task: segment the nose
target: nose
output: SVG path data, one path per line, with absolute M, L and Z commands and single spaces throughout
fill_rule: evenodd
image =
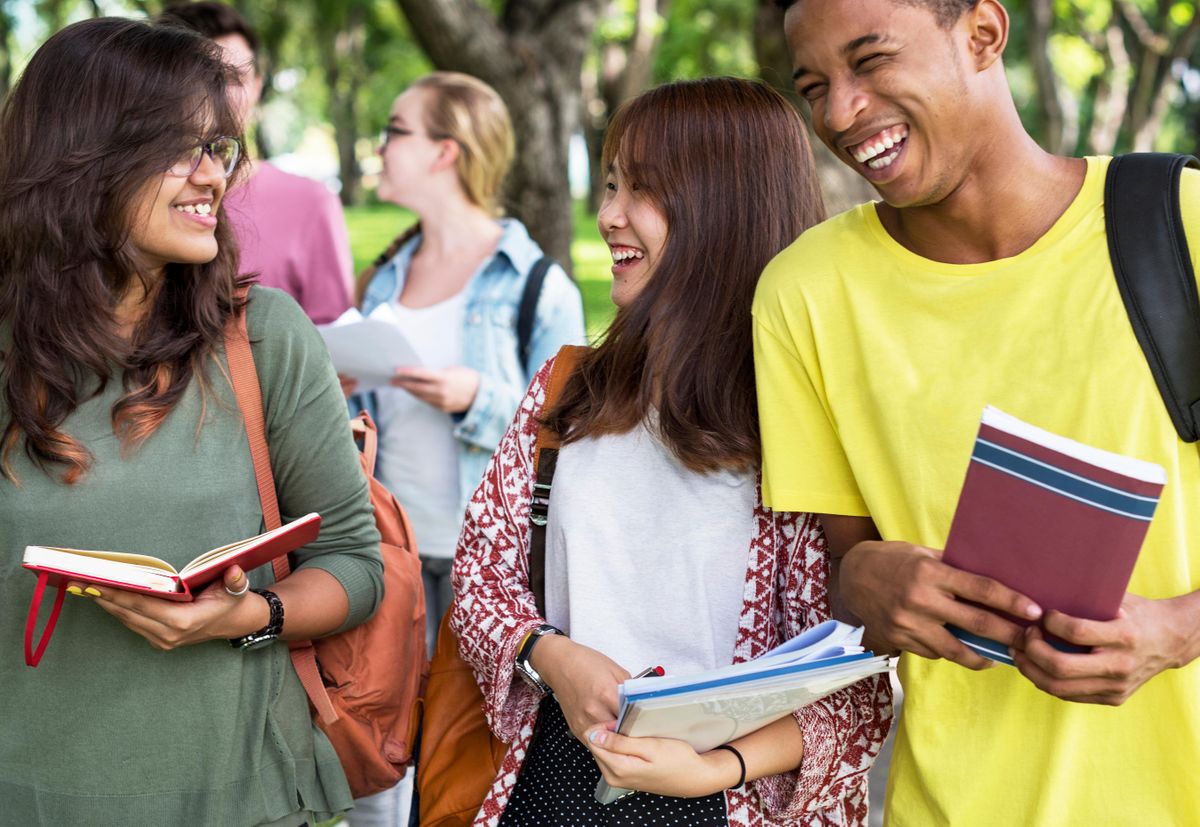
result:
M 867 107 L 870 98 L 854 80 L 841 80 L 831 79 L 826 95 L 823 121 L 828 130 L 837 133 L 848 131 L 854 124 L 858 117 Z
M 201 154 L 199 163 L 189 179 L 193 183 L 200 186 L 207 186 L 215 189 L 224 187 L 226 181 L 224 164 L 209 150 L 205 150 Z
M 619 191 L 604 199 L 597 214 L 597 224 L 602 234 L 613 230 L 628 227 L 628 220 L 626 215 L 624 195 Z

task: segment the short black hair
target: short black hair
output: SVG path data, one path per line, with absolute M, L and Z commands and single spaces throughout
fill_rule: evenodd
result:
M 189 0 L 178 0 L 169 4 L 157 20 L 159 24 L 180 26 L 199 33 L 210 39 L 236 34 L 242 36 L 257 59 L 259 40 L 253 29 L 237 10 L 225 4 L 208 0 L 193 2 Z
M 896 2 L 905 5 L 926 7 L 931 11 L 942 28 L 949 28 L 966 12 L 972 9 L 978 4 L 979 0 L 892 0 Z M 776 6 L 786 11 L 800 0 L 775 0 Z

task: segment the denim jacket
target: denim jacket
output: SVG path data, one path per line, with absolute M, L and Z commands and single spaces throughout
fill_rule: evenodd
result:
M 487 462 L 512 419 L 533 375 L 563 344 L 585 344 L 582 302 L 578 288 L 557 263 L 549 269 L 538 301 L 530 344 L 529 364 L 520 365 L 515 322 L 527 274 L 544 253 L 517 219 L 500 219 L 503 231 L 495 255 L 467 282 L 462 364 L 479 372 L 480 384 L 471 408 L 453 417 L 458 444 L 460 498 L 463 509 L 482 478 Z M 380 268 L 367 286 L 361 310 L 365 316 L 381 304 L 396 300 L 403 287 L 409 265 L 422 237 L 418 234 L 401 248 L 391 260 Z

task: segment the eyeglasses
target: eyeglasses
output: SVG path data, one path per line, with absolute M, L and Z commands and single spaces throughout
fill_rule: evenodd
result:
M 406 137 L 415 134 L 413 131 L 392 125 L 388 125 L 381 130 L 379 138 L 379 145 L 386 148 L 390 141 L 394 137 Z
M 168 173 L 177 177 L 189 177 L 196 172 L 205 153 L 220 167 L 224 178 L 229 178 L 235 169 L 240 155 L 240 145 L 237 139 L 223 136 L 208 142 L 197 145 L 182 156 L 169 168 Z

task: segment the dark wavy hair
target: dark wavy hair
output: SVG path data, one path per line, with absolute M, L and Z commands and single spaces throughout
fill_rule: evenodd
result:
M 796 109 L 776 91 L 761 83 L 733 78 L 710 78 L 662 85 L 626 103 L 613 116 L 602 147 L 604 168 L 617 164 L 626 182 L 658 207 L 666 218 L 667 238 L 653 274 L 637 297 L 619 310 L 602 343 L 583 358 L 546 422 L 569 442 L 591 435 L 627 432 L 645 419 L 652 405 L 658 410 L 658 434 L 685 466 L 697 472 L 757 467 L 760 456 L 752 346 L 751 305 L 758 278 L 769 261 L 806 229 L 824 218 L 824 208 L 806 129 Z
M 187 30 L 116 18 L 97 18 L 74 24 L 56 33 L 36 52 L 0 112 L 0 294 L 0 334 L 8 333 L 0 360 L 0 388 L 8 415 L 0 442 L 0 474 L 16 483 L 11 457 L 21 443 L 31 460 L 49 474 L 58 465 L 65 483 L 76 483 L 91 465 L 91 452 L 62 428 L 63 422 L 81 403 L 100 394 L 116 374 L 126 390 L 111 410 L 113 427 L 127 449 L 133 449 L 159 426 L 196 376 L 203 383 L 203 365 L 221 339 L 226 318 L 237 309 L 237 251 L 224 219 L 217 226 L 218 255 L 207 264 L 167 264 L 160 286 L 140 273 L 126 246 L 139 192 L 202 139 L 241 131 L 224 93 L 229 71 L 211 41 Z M 115 310 L 137 279 L 146 291 L 150 307 L 129 340 L 119 335 Z

